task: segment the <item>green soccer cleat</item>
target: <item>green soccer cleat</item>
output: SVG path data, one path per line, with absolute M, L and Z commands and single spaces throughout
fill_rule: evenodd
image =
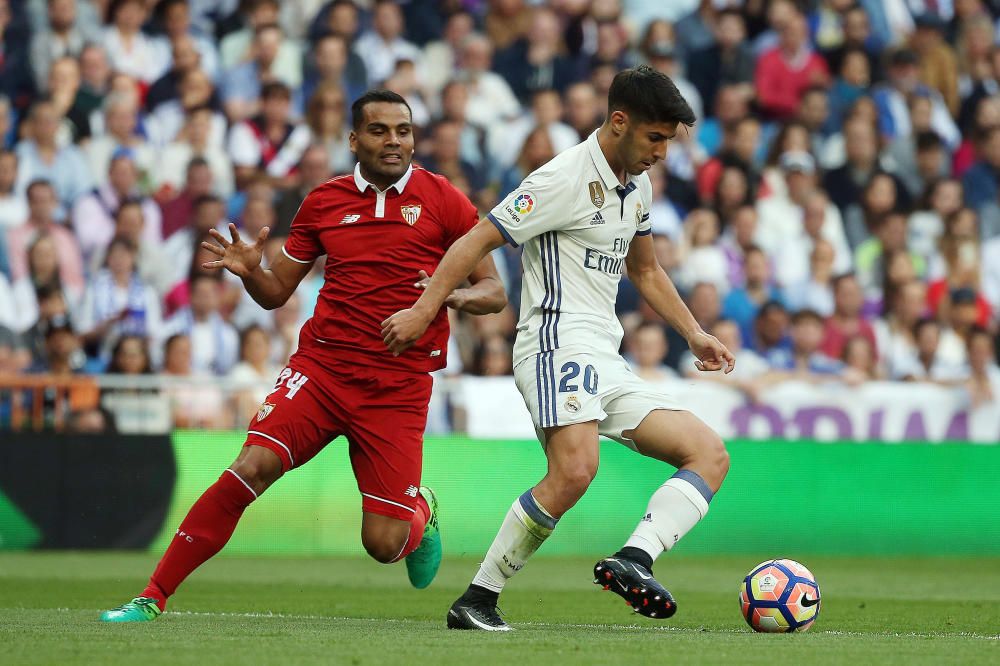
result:
M 100 618 L 101 622 L 121 623 L 128 622 L 147 622 L 155 619 L 163 613 L 157 605 L 158 599 L 146 597 L 138 597 L 125 604 L 116 608 L 102 612 Z
M 428 521 L 425 527 L 422 539 L 418 547 L 405 558 L 407 571 L 410 582 L 416 589 L 423 589 L 430 585 L 438 572 L 442 558 L 442 545 L 438 521 L 438 504 L 435 494 L 430 488 L 420 487 L 419 492 L 427 502 L 431 513 Z

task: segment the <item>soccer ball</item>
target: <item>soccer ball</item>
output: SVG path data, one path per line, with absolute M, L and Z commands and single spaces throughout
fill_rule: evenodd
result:
M 752 569 L 740 585 L 739 600 L 743 617 L 755 631 L 769 633 L 803 631 L 808 630 L 818 616 L 820 609 L 820 591 L 814 576 L 804 565 L 789 559 L 777 559 L 763 562 Z

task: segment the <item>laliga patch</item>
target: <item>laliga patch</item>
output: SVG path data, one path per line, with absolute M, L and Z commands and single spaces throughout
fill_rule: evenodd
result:
M 528 191 L 520 191 L 513 196 L 504 206 L 504 211 L 507 215 L 510 221 L 515 224 L 519 223 L 536 207 L 536 201 L 534 195 Z
M 256 419 L 258 422 L 263 420 L 272 413 L 275 407 L 275 404 L 267 402 L 264 402 L 260 407 L 257 412 Z
M 635 216 L 637 229 L 641 225 L 643 213 L 642 215 L 642 207 L 641 203 L 636 203 L 636 209 Z

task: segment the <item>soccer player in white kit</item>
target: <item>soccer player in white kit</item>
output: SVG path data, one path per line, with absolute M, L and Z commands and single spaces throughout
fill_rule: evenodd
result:
M 586 140 L 534 171 L 481 222 L 449 249 L 414 307 L 395 314 L 383 323 L 383 339 L 397 354 L 421 337 L 439 308 L 486 254 L 505 243 L 523 247 L 523 287 L 513 362 L 515 379 L 549 459 L 546 477 L 515 500 L 470 587 L 451 607 L 447 619 L 449 628 L 509 631 L 495 606 L 504 585 L 553 531 L 560 517 L 576 504 L 598 472 L 600 434 L 616 440 L 642 454 L 679 468 L 655 493 L 634 532 L 620 551 L 595 564 L 595 582 L 625 598 L 638 613 L 655 618 L 669 618 L 677 609 L 673 597 L 652 575 L 652 563 L 704 517 L 728 470 L 728 455 L 719 436 L 674 400 L 637 377 L 618 353 L 623 333 L 614 309 L 623 270 L 652 308 L 686 338 L 701 371 L 732 370 L 736 359 L 718 340 L 700 328 L 655 257 L 649 218 L 652 196 L 647 170 L 666 157 L 667 145 L 681 125 L 692 126 L 696 117 L 669 77 L 644 65 L 617 73 L 610 89 L 607 120 Z

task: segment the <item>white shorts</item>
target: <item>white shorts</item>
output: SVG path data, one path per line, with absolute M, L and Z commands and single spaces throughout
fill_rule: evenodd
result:
M 633 373 L 626 361 L 616 353 L 604 353 L 586 349 L 560 349 L 542 353 L 523 359 L 514 369 L 515 382 L 531 415 L 540 441 L 544 442 L 543 428 L 593 421 L 599 421 L 599 433 L 635 449 L 634 442 L 622 436 L 623 432 L 637 427 L 650 412 L 657 409 L 683 410 L 673 397 L 652 387 Z

